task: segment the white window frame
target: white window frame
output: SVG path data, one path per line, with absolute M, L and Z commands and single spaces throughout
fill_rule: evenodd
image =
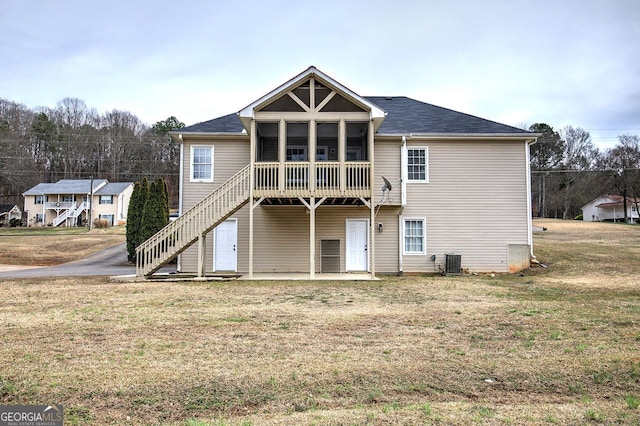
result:
M 99 198 L 99 204 L 104 205 L 109 205 L 113 204 L 113 195 L 100 195 Z M 104 196 L 104 201 L 103 199 Z M 108 199 L 106 198 L 109 197 Z
M 210 145 L 192 145 L 190 151 L 191 154 L 190 159 L 190 182 L 214 182 L 214 146 Z M 195 178 L 194 175 L 194 151 L 197 149 L 209 149 L 210 151 L 211 162 L 210 169 L 210 178 Z
M 73 195 L 62 195 L 62 202 L 69 203 L 71 203 L 75 201 L 75 196 Z
M 42 205 L 48 202 L 48 195 L 35 195 L 34 202 L 35 205 Z
M 290 145 L 286 147 L 286 158 L 285 156 L 286 161 L 291 162 L 309 161 L 309 158 L 307 154 L 307 146 L 301 145 Z M 307 159 L 303 160 L 296 158 L 289 159 L 290 157 L 294 157 L 293 151 L 298 151 L 301 152 L 295 155 L 297 157 L 302 157 Z
M 404 217 L 402 223 L 402 247 L 404 255 L 426 255 L 426 218 L 422 217 Z M 422 236 L 421 234 L 422 242 L 422 251 L 408 251 L 406 244 L 406 236 L 407 222 L 422 222 Z
M 406 157 L 406 165 L 407 183 L 429 183 L 429 150 L 427 146 L 407 146 Z M 423 150 L 425 153 L 425 166 L 424 164 L 425 172 L 425 179 L 412 179 L 409 170 L 410 165 L 409 162 L 409 151 L 413 150 Z

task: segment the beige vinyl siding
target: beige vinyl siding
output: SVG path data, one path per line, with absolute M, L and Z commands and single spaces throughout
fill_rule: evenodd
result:
M 386 177 L 394 187 L 385 203 L 387 205 L 401 205 L 402 197 L 402 188 L 399 184 L 401 177 L 401 139 L 392 141 L 386 140 L 382 141 L 376 139 L 375 146 L 375 164 L 374 189 L 374 198 L 376 203 L 381 200 L 383 183 L 382 176 Z
M 257 207 L 254 212 L 254 272 L 309 272 L 309 225 L 310 215 L 306 213 L 305 207 L 301 206 L 285 207 Z
M 310 216 L 304 207 L 259 207 L 255 209 L 254 272 L 309 272 L 309 236 Z M 315 255 L 316 272 L 321 272 L 321 239 L 340 240 L 340 271 L 345 273 L 346 243 L 346 219 L 370 219 L 370 210 L 366 207 L 321 206 L 316 209 L 316 226 Z M 398 271 L 398 239 L 397 224 L 398 208 L 384 207 L 376 217 L 376 230 L 378 221 L 383 223 L 383 233 L 376 233 L 376 250 L 377 258 L 376 269 L 380 272 L 394 273 Z M 241 250 L 240 256 L 245 256 L 244 250 Z
M 462 255 L 462 267 L 475 271 L 485 271 L 508 272 L 507 244 L 528 244 L 526 158 L 524 142 L 448 141 L 412 141 L 407 146 L 429 147 L 429 183 L 407 183 L 408 201 L 402 217 L 426 219 L 426 253 L 422 255 L 407 255 L 403 257 L 404 271 L 433 272 L 434 264 L 429 258 L 433 253 L 437 256 L 435 264 L 443 264 L 445 253 L 455 252 Z
M 244 139 L 216 138 L 191 140 L 185 135 L 183 150 L 183 168 L 182 209 L 186 211 L 204 198 L 249 163 L 249 138 Z M 191 182 L 189 177 L 191 173 L 191 145 L 214 146 L 214 159 L 213 182 L 209 183 L 201 182 Z M 248 246 L 248 206 L 245 206 L 232 217 L 238 218 L 238 270 L 248 270 L 247 261 L 240 256 L 240 249 Z M 197 243 L 184 251 L 181 257 L 181 272 L 195 272 L 197 268 Z M 214 231 L 207 234 L 206 243 L 206 259 L 205 264 L 207 272 L 211 272 L 213 268 Z

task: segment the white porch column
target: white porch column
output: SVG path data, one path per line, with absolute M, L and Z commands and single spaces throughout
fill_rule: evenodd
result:
M 342 194 L 346 189 L 346 127 L 346 123 L 344 119 L 341 119 L 339 123 L 339 129 L 338 133 L 339 137 L 338 144 L 338 160 L 340 163 L 340 167 L 339 188 Z
M 374 160 L 374 132 L 375 132 L 373 120 L 369 120 L 368 139 L 369 154 L 370 170 L 370 176 L 369 180 L 370 190 L 370 200 L 369 204 L 370 210 L 370 240 L 369 247 L 371 279 L 375 279 L 375 232 L 376 228 L 375 221 L 375 187 L 374 183 L 375 179 Z
M 315 279 L 315 230 L 316 208 L 315 197 L 311 197 L 309 205 L 310 215 L 310 247 L 309 251 L 310 255 L 310 279 Z
M 254 168 L 256 152 L 256 121 L 252 119 L 250 129 L 250 177 L 249 200 L 249 248 L 248 271 L 249 279 L 253 279 L 254 242 L 254 199 L 255 177 L 255 166 Z

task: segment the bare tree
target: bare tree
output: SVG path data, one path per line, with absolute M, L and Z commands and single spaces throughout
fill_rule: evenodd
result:
M 590 133 L 578 127 L 566 126 L 559 133 L 564 143 L 564 148 L 562 166 L 565 171 L 576 171 L 573 173 L 563 173 L 559 188 L 559 193 L 562 204 L 562 219 L 568 219 L 574 216 L 572 213 L 577 213 L 580 202 L 584 203 L 586 200 L 584 195 L 591 185 L 587 173 L 579 173 L 587 170 L 591 170 L 595 164 L 598 154 L 598 150 L 593 144 Z
M 629 194 L 633 196 L 632 202 L 634 203 L 636 211 L 640 211 L 638 200 L 640 196 L 640 136 L 630 134 L 618 136 L 618 144 L 613 148 L 607 150 L 602 157 L 601 167 L 607 169 L 610 180 L 614 188 L 623 199 L 624 218 L 625 222 L 629 221 L 627 209 L 627 203 L 629 199 Z
M 547 217 L 547 183 L 550 178 L 552 171 L 557 171 L 560 167 L 562 163 L 564 151 L 564 142 L 556 131 L 549 125 L 545 123 L 535 123 L 529 127 L 529 131 L 541 134 L 536 143 L 531 146 L 531 150 L 532 190 L 534 198 L 534 204 L 537 208 L 538 217 Z

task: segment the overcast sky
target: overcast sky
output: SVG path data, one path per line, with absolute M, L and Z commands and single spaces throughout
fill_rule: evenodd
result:
M 312 65 L 361 95 L 405 96 L 512 125 L 546 122 L 557 129 L 570 125 L 588 130 L 599 147 L 613 146 L 619 133 L 640 134 L 640 0 L 465 0 L 429 1 L 325 0 L 321 2 L 248 0 L 242 1 L 174 1 L 0 0 L 0 98 L 22 103 L 31 108 L 43 106 L 53 107 L 65 97 L 77 97 L 101 113 L 115 109 L 130 111 L 149 125 L 173 115 L 188 125 L 237 111 Z

